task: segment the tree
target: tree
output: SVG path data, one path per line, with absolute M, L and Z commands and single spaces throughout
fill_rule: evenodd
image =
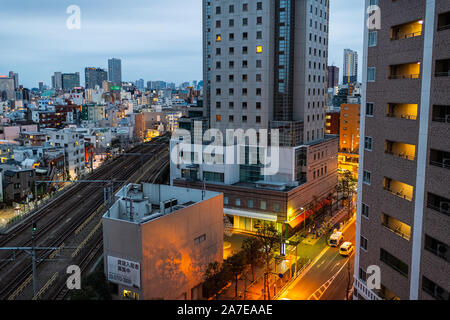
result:
M 223 265 L 216 261 L 216 262 L 209 264 L 203 276 L 204 281 L 203 286 L 206 291 L 206 296 L 210 297 L 215 294 L 217 300 L 219 296 L 218 293 L 228 282 L 230 277 L 227 273 L 227 270 L 224 270 Z
M 350 258 L 349 256 L 347 263 L 347 277 L 348 275 L 347 281 L 346 296 L 346 300 L 349 300 L 349 297 L 353 281 L 353 276 L 352 278 L 351 269 Z
M 231 274 L 235 282 L 235 298 L 237 297 L 238 291 L 238 279 L 241 274 L 242 274 L 246 267 L 246 262 L 245 255 L 243 251 L 241 251 L 231 256 L 225 261 L 224 265 L 224 269 Z
M 263 264 L 264 260 L 262 249 L 263 244 L 259 238 L 252 237 L 250 238 L 246 238 L 243 242 L 241 247 L 244 253 L 247 263 L 250 265 L 252 273 L 252 281 L 255 281 L 255 268 Z
M 270 294 L 269 287 L 267 281 L 267 276 L 270 272 L 270 261 L 272 260 L 274 251 L 278 249 L 280 245 L 280 241 L 281 237 L 280 233 L 277 231 L 273 223 L 268 223 L 264 222 L 257 230 L 257 238 L 261 240 L 264 260 L 266 266 L 265 275 L 266 273 L 265 279 L 264 288 L 265 286 L 264 297 L 266 297 L 266 292 L 269 300 L 270 300 Z

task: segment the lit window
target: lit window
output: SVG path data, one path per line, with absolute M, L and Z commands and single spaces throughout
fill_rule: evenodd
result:
M 262 46 L 257 46 L 256 49 L 257 54 L 258 53 L 262 53 Z
M 219 33 L 216 37 L 216 42 L 220 42 L 221 40 L 221 36 Z

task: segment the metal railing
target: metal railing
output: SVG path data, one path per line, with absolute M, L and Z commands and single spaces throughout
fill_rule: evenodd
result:
M 393 74 L 395 75 L 390 75 L 389 74 L 388 79 L 392 80 L 393 79 L 420 79 L 420 74 Z
M 393 153 L 395 152 L 385 150 L 385 153 L 388 154 L 404 159 L 408 160 L 413 161 L 415 160 L 415 156 L 411 156 L 406 154 L 407 153 Z
M 450 114 L 449 114 L 444 117 L 438 117 L 434 116 L 432 117 L 432 121 L 437 122 L 450 123 Z
M 444 163 L 446 162 L 442 162 L 430 161 L 430 165 L 431 165 L 447 169 L 450 169 L 450 161 L 449 164 Z
M 400 226 L 396 228 L 393 227 L 388 224 L 384 223 L 382 223 L 382 227 L 383 226 L 392 232 L 409 241 L 410 239 L 410 235 L 407 234 L 402 232 Z
M 411 38 L 416 37 L 418 37 L 422 35 L 422 32 L 420 31 L 416 32 L 410 33 L 404 33 L 396 35 L 391 38 L 391 40 L 398 40 Z
M 397 115 L 393 112 L 389 112 L 391 113 L 387 113 L 386 116 L 389 117 L 405 119 L 410 120 L 417 120 L 417 116 L 416 115 L 402 114 Z
M 402 193 L 404 192 L 400 191 L 394 191 L 386 187 L 382 188 L 386 191 L 387 191 L 392 194 L 400 198 L 402 198 L 409 201 L 412 201 L 412 197 L 410 197 Z
M 441 31 L 445 30 L 450 29 L 450 24 L 446 24 L 448 25 L 445 25 L 438 27 L 437 31 Z
M 435 72 L 435 77 L 450 77 L 450 69 L 449 71 Z

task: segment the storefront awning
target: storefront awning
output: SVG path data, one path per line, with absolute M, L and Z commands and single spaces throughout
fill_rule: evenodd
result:
M 226 208 L 224 208 L 224 213 L 226 214 L 250 218 L 276 222 L 277 220 L 277 216 L 275 215 L 266 214 L 257 212 L 253 212 L 249 211 L 241 210 Z

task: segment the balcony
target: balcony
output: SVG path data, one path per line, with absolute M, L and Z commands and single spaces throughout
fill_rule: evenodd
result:
M 388 154 L 404 159 L 412 161 L 416 160 L 415 159 L 415 149 L 416 149 L 415 145 L 408 144 L 404 143 L 391 141 L 387 140 L 385 144 L 385 153 Z
M 439 150 L 431 149 L 430 152 L 430 165 L 436 166 L 441 168 L 450 169 L 450 152 L 447 152 Z
M 438 77 L 450 77 L 450 59 L 444 59 L 442 60 L 436 60 L 435 72 L 435 76 Z
M 428 192 L 427 203 L 427 207 L 440 213 L 450 216 L 450 199 L 445 198 L 441 196 Z
M 410 241 L 411 231 L 411 227 L 397 219 L 394 218 L 388 215 L 383 213 L 381 219 L 382 217 L 382 225 L 389 230 L 399 236 L 406 240 Z
M 400 25 L 392 27 L 391 30 L 391 40 L 398 40 L 411 38 L 420 36 L 422 35 L 423 21 L 424 20 L 419 20 L 415 21 Z
M 441 31 L 448 30 L 450 29 L 450 10 L 449 12 L 443 13 L 438 16 L 438 24 L 437 31 Z
M 396 180 L 389 178 L 385 177 L 384 180 L 384 190 L 389 192 L 394 195 L 400 198 L 410 201 L 412 201 L 413 197 L 414 187 Z
M 387 111 L 386 116 L 389 117 L 399 118 L 403 119 L 412 120 L 417 120 L 418 106 L 418 104 L 407 104 L 389 103 L 387 107 Z
M 389 66 L 389 72 L 388 79 L 392 80 L 395 79 L 420 79 L 420 67 L 421 63 L 419 62 L 413 62 L 415 63 L 410 63 L 397 65 L 393 65 Z
M 450 123 L 450 105 L 433 105 L 432 121 L 437 122 L 439 122 Z

